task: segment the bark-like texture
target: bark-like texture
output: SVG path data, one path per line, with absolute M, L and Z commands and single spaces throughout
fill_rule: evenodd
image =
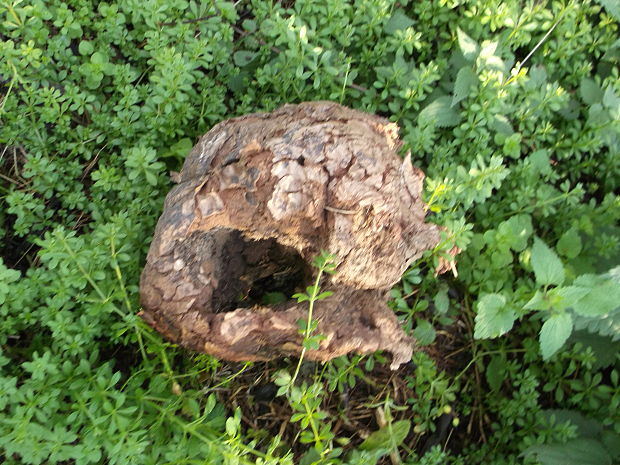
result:
M 400 144 L 395 123 L 329 102 L 314 102 L 285 106 L 270 114 L 253 114 L 224 121 L 203 136 L 186 159 L 179 182 L 168 195 L 158 224 L 141 279 L 142 318 L 165 336 L 183 346 L 229 360 L 267 360 L 278 356 L 300 354 L 302 343 L 296 322 L 307 315 L 307 303 L 298 304 L 292 300 L 272 306 L 260 305 L 260 293 L 279 290 L 288 296 L 312 283 L 310 262 L 322 249 L 338 256 L 337 274 L 322 282 L 322 289 L 335 291 L 334 295 L 316 304 L 315 315 L 319 322 L 318 332 L 326 336 L 319 350 L 307 353 L 309 359 L 326 360 L 351 352 L 367 353 L 382 349 L 393 354 L 392 368 L 410 360 L 413 342 L 403 331 L 386 303 L 389 288 L 398 281 L 410 263 L 439 241 L 438 227 L 425 223 L 421 193 L 423 173 L 396 155 Z

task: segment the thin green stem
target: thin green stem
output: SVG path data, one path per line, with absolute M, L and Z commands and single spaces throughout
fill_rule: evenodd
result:
M 303 345 L 302 349 L 296 369 L 290 383 L 291 387 L 293 385 L 298 375 L 305 355 L 307 350 L 305 342 L 307 341 L 310 336 L 311 330 L 311 325 L 313 313 L 314 303 L 318 294 L 320 281 L 324 271 L 324 269 L 320 268 L 318 273 L 310 296 L 309 303 L 308 316 L 305 329 Z

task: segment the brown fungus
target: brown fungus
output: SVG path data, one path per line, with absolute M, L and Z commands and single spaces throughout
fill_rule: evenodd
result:
M 319 333 L 325 336 L 318 350 L 306 353 L 309 359 L 326 360 L 352 352 L 363 353 L 385 350 L 393 355 L 392 369 L 411 359 L 413 341 L 401 328 L 393 312 L 386 304 L 389 290 L 415 258 L 439 242 L 438 227 L 424 222 L 424 205 L 420 197 L 424 174 L 396 154 L 400 146 L 397 126 L 384 119 L 328 102 L 310 102 L 285 106 L 269 114 L 252 114 L 224 121 L 203 136 L 190 153 L 178 178 L 179 182 L 167 196 L 141 278 L 142 318 L 166 337 L 182 346 L 232 361 L 272 359 L 279 356 L 300 354 L 302 343 L 297 321 L 307 317 L 307 304 L 290 300 L 274 305 L 262 305 L 264 295 L 274 291 L 289 296 L 311 284 L 313 271 L 309 263 L 323 249 L 338 257 L 337 274 L 326 278 L 321 289 L 335 292 L 331 297 L 316 303 L 315 312 Z

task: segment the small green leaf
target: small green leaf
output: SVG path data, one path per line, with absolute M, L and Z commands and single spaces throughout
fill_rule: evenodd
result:
M 543 325 L 540 332 L 540 342 L 541 352 L 544 360 L 548 360 L 553 355 L 562 347 L 570 335 L 573 328 L 573 322 L 571 314 L 567 312 L 559 312 L 557 313 L 553 313 Z
M 548 247 L 543 241 L 536 237 L 532 248 L 531 257 L 531 262 L 536 278 L 537 283 L 541 285 L 560 285 L 565 281 L 564 268 L 561 261 L 555 252 Z
M 94 48 L 91 42 L 87 41 L 83 40 L 85 41 L 81 41 L 78 47 L 78 50 L 81 55 L 91 55 L 93 52 Z
M 323 300 L 329 297 L 335 293 L 332 291 L 325 291 L 316 296 L 315 300 Z
M 459 28 L 457 28 L 457 36 L 460 49 L 464 57 L 468 61 L 473 62 L 477 57 L 480 51 L 480 46 L 470 37 L 463 31 Z
M 230 436 L 233 437 L 236 435 L 237 431 L 237 425 L 235 419 L 232 417 L 228 417 L 225 424 L 226 429 L 226 433 Z
M 507 305 L 505 297 L 499 294 L 486 294 L 478 301 L 477 310 L 477 314 L 475 318 L 475 326 L 474 337 L 477 339 L 490 338 L 494 338 L 502 335 L 509 331 L 512 327 L 516 318 L 514 311 Z
M 242 26 L 244 30 L 251 32 L 255 32 L 257 28 L 256 22 L 250 19 L 246 19 L 242 22 Z
M 171 156 L 176 157 L 182 160 L 186 157 L 191 150 L 194 144 L 191 139 L 186 137 L 180 139 L 170 147 L 170 151 L 160 156 L 163 157 L 167 157 Z
M 452 101 L 451 106 L 453 107 L 468 96 L 471 87 L 478 83 L 478 78 L 476 74 L 470 66 L 462 67 L 457 74 L 454 86 Z
M 360 444 L 359 449 L 368 451 L 380 449 L 385 449 L 388 451 L 394 450 L 403 443 L 409 432 L 411 424 L 409 420 L 401 420 L 385 426 L 376 431 L 371 434 Z
M 107 56 L 102 53 L 97 51 L 97 52 L 93 53 L 90 59 L 91 63 L 101 65 L 108 62 L 108 60 Z
M 280 292 L 266 292 L 261 298 L 261 304 L 266 305 L 273 305 L 282 303 L 288 301 L 287 297 L 284 293 Z
M 303 293 L 297 293 L 292 296 L 295 300 L 296 298 L 298 303 L 311 300 L 310 299 L 310 298 L 307 294 Z

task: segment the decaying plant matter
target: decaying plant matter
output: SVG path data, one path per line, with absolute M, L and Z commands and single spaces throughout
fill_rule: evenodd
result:
M 412 261 L 439 241 L 438 227 L 425 223 L 421 194 L 423 173 L 396 154 L 400 144 L 395 123 L 329 102 L 311 102 L 285 106 L 272 113 L 247 115 L 222 122 L 201 138 L 186 160 L 177 184 L 167 197 L 163 214 L 158 223 L 141 280 L 142 318 L 169 339 L 191 349 L 203 351 L 228 360 L 265 360 L 288 354 L 300 354 L 302 341 L 296 321 L 306 317 L 307 307 L 292 300 L 265 306 L 262 298 L 269 292 L 279 292 L 289 296 L 311 283 L 312 273 L 309 263 L 323 249 L 338 257 L 337 273 L 322 284 L 322 290 L 332 290 L 334 295 L 315 304 L 318 332 L 326 337 L 318 350 L 306 353 L 309 359 L 326 360 L 351 352 L 367 353 L 382 349 L 393 354 L 392 368 L 411 359 L 413 341 L 402 331 L 393 312 L 386 305 L 387 293 Z

